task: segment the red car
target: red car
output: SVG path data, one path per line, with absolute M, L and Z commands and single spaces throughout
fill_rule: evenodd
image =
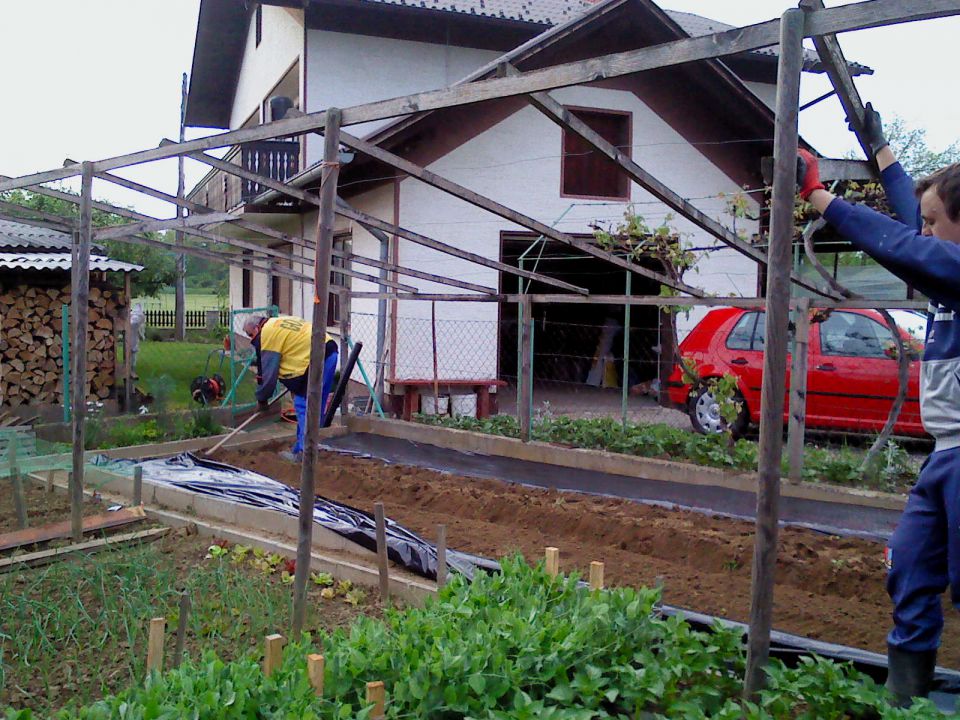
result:
M 891 352 L 893 340 L 879 313 L 871 310 L 835 310 L 821 322 L 811 322 L 808 349 L 808 379 L 806 421 L 808 427 L 845 431 L 879 432 L 884 425 L 898 388 L 897 375 L 898 365 Z M 737 376 L 741 412 L 732 429 L 735 435 L 741 435 L 750 423 L 759 423 L 765 329 L 765 312 L 757 310 L 722 308 L 709 312 L 680 345 L 681 356 L 696 361 L 702 378 L 719 377 L 727 373 Z M 683 383 L 681 370 L 677 366 L 671 376 L 668 389 L 671 402 L 688 412 L 694 429 L 707 434 L 723 429 L 719 409 L 708 389 Z M 894 431 L 901 435 L 924 436 L 919 404 L 919 360 L 911 360 L 907 398 Z M 903 336 L 916 349 L 919 340 L 903 329 L 901 318 L 895 315 Z

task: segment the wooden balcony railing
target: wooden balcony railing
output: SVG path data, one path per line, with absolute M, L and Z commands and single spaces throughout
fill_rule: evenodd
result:
M 284 183 L 299 172 L 300 143 L 296 141 L 259 141 L 232 148 L 224 157 L 225 161 L 239 165 L 243 168 Z M 215 170 L 207 176 L 191 195 L 193 200 L 218 211 L 229 211 L 246 204 L 267 189 L 258 183 Z M 282 204 L 289 198 L 283 198 Z

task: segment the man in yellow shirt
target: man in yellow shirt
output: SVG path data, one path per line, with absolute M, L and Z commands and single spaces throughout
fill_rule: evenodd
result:
M 266 410 L 268 402 L 274 392 L 278 381 L 286 387 L 291 393 L 297 418 L 297 440 L 291 451 L 284 451 L 279 455 L 282 459 L 293 462 L 300 462 L 302 458 L 303 443 L 306 426 L 307 389 L 310 364 L 312 324 L 300 318 L 289 316 L 281 316 L 269 319 L 261 316 L 252 316 L 245 321 L 243 328 L 257 354 L 258 370 L 258 386 L 255 393 L 260 410 Z M 326 334 L 326 349 L 323 371 L 321 418 L 325 409 L 338 364 L 338 345 Z

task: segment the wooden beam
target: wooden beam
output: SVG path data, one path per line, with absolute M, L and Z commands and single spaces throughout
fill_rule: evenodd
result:
M 386 262 L 350 253 L 346 259 L 356 262 L 403 275 L 476 292 L 483 294 L 496 295 L 498 291 L 490 287 L 450 278 Z M 389 285 L 388 280 L 379 277 L 370 282 L 380 285 Z
M 775 161 L 767 290 L 767 306 L 765 316 L 766 339 L 762 382 L 756 525 L 752 573 L 751 603 L 744 697 L 753 701 L 765 684 L 773 616 L 775 576 L 777 550 L 783 425 L 790 295 L 791 251 L 794 233 L 793 213 L 795 208 L 799 93 L 803 59 L 804 11 L 792 8 L 784 12 L 781 23 L 780 55 L 778 69 L 774 150 Z
M 15 215 L 10 218 L 15 221 L 64 232 L 71 232 L 75 222 L 75 218 L 61 216 L 30 208 L 14 203 L 0 200 L 0 208 L 15 213 L 19 212 L 28 213 L 35 217 L 23 218 Z
M 531 438 L 532 422 L 532 415 L 531 411 L 533 400 L 532 375 L 533 359 L 533 306 L 530 300 L 529 296 L 525 296 L 518 305 L 519 316 L 521 323 L 520 365 L 518 369 L 518 406 L 517 411 L 520 430 L 520 439 L 524 442 L 529 442 Z
M 747 242 L 735 233 L 704 213 L 637 164 L 631 157 L 609 142 L 547 93 L 533 93 L 528 96 L 529 103 L 560 127 L 574 133 L 621 168 L 632 180 L 659 200 L 698 227 L 755 262 L 766 266 L 767 258 L 765 253 Z M 818 287 L 794 274 L 791 279 L 800 286 L 820 293 Z M 518 76 L 520 71 L 508 64 L 504 67 L 508 75 Z
M 335 210 L 339 172 L 339 139 L 340 111 L 332 107 L 328 112 L 328 127 L 325 135 L 324 156 L 324 171 L 320 192 L 314 274 L 314 298 L 312 320 L 311 357 L 316 368 L 323 369 L 325 360 L 327 316 L 331 258 L 335 228 Z M 306 614 L 306 585 L 311 562 L 315 485 L 314 470 L 316 462 L 318 435 L 324 410 L 322 406 L 323 372 L 310 372 L 308 382 L 305 438 L 303 439 L 296 565 L 294 581 L 292 629 L 294 638 L 299 636 L 304 626 Z
M 569 235 L 535 219 L 518 212 L 452 181 L 436 174 L 380 147 L 342 132 L 341 141 L 348 146 L 418 179 L 425 183 L 539 234 L 577 249 L 586 254 L 629 270 L 661 284 L 695 296 L 704 296 L 703 291 L 619 257 L 592 244 L 586 240 Z
M 181 230 L 206 225 L 217 222 L 229 222 L 236 217 L 229 213 L 215 213 L 168 219 L 157 219 L 124 225 L 110 226 L 97 229 L 94 234 L 96 240 L 107 240 L 116 238 L 124 234 L 150 232 L 158 232 L 170 230 Z
M 343 125 L 351 125 L 427 111 L 599 81 L 654 69 L 742 53 L 774 45 L 779 42 L 779 19 L 709 35 L 682 39 L 640 49 L 582 60 L 528 72 L 517 78 L 496 78 L 354 106 L 343 110 Z M 960 0 L 869 0 L 809 13 L 806 31 L 807 36 L 826 35 L 960 14 Z M 190 153 L 262 140 L 299 135 L 324 128 L 328 118 L 323 111 L 248 128 L 217 134 L 167 147 L 159 147 L 104 159 L 95 163 L 95 172 L 101 172 Z M 0 192 L 75 176 L 82 171 L 76 163 L 67 167 L 0 181 Z
M 824 182 L 836 180 L 849 180 L 861 182 L 867 182 L 876 178 L 870 163 L 860 160 L 818 158 L 818 164 L 820 168 L 820 177 Z M 765 183 L 771 183 L 773 175 L 773 157 L 763 157 L 761 161 L 761 173 Z
M 338 205 L 335 209 L 335 213 L 341 216 L 443 253 L 504 272 L 530 278 L 565 290 L 587 294 L 585 289 L 541 274 L 523 270 L 441 242 L 386 222 L 345 205 Z M 189 155 L 194 159 L 226 172 L 271 188 L 281 193 L 315 206 L 319 205 L 319 201 L 315 195 L 202 153 Z
M 832 84 L 848 120 L 853 126 L 855 134 L 865 156 L 869 161 L 873 176 L 878 176 L 874 154 L 864 135 L 864 109 L 862 101 L 849 70 L 849 67 L 835 34 L 829 33 L 822 35 L 814 35 L 813 41 L 821 62 Z M 800 0 L 799 7 L 809 13 L 824 9 L 823 0 Z
M 26 530 L 21 530 L 0 535 L 0 551 L 3 551 L 57 539 L 70 537 L 72 530 L 71 521 L 63 521 L 44 525 Z M 82 526 L 82 532 L 87 533 L 143 521 L 146 517 L 142 506 L 132 508 L 124 508 L 118 511 L 98 514 L 83 519 Z

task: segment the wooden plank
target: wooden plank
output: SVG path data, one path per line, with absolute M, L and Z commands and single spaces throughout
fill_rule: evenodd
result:
M 326 351 L 325 343 L 329 297 L 331 254 L 335 229 L 335 209 L 339 171 L 339 136 L 340 114 L 339 109 L 331 108 L 328 112 L 329 126 L 325 135 L 324 154 L 325 172 L 322 181 L 318 213 L 314 276 L 314 297 L 312 321 L 311 354 L 312 362 L 320 362 L 315 366 L 322 369 Z M 315 496 L 314 475 L 319 431 L 323 414 L 322 401 L 323 372 L 314 372 L 309 375 L 307 394 L 307 415 L 301 472 L 297 554 L 294 584 L 294 603 L 292 625 L 294 636 L 298 637 L 304 625 L 306 612 L 306 587 L 311 561 L 313 522 L 313 500 Z
M 761 396 L 761 413 L 756 520 L 747 662 L 743 697 L 753 700 L 765 683 L 773 616 L 774 582 L 777 548 L 784 403 L 790 294 L 791 251 L 794 232 L 793 212 L 795 207 L 799 93 L 803 57 L 804 11 L 789 8 L 782 17 L 774 148 L 775 165 L 767 289 L 768 302 L 765 317 L 766 338 Z
M 765 266 L 767 262 L 766 254 L 750 244 L 720 223 L 707 215 L 640 166 L 627 154 L 609 142 L 547 93 L 533 93 L 527 97 L 530 103 L 558 126 L 574 133 L 621 168 L 632 180 L 662 202 L 698 227 L 755 262 Z M 799 285 L 819 293 L 819 288 L 793 273 L 792 280 Z M 511 65 L 506 65 L 507 74 L 519 75 L 519 71 Z
M 93 553 L 140 541 L 152 541 L 168 533 L 171 528 L 163 527 L 88 541 L 57 548 L 0 559 L 0 573 L 21 567 L 33 567 L 51 563 L 74 553 Z
M 853 126 L 856 137 L 870 165 L 872 176 L 878 176 L 874 154 L 864 135 L 864 107 L 858 91 L 851 76 L 848 65 L 835 34 L 815 35 L 813 41 L 821 62 L 832 84 L 846 116 Z M 824 9 L 823 0 L 800 0 L 799 7 L 808 13 Z
M 779 38 L 779 20 L 766 22 L 709 35 L 683 39 L 629 51 L 563 64 L 525 73 L 517 78 L 497 78 L 349 107 L 342 112 L 343 124 L 350 125 L 483 101 L 593 82 L 663 67 L 747 52 L 778 44 Z M 810 36 L 838 33 L 960 14 L 960 0 L 868 0 L 862 2 L 810 12 L 805 33 Z M 97 162 L 94 169 L 100 172 L 190 153 L 261 140 L 292 136 L 323 129 L 328 121 L 325 112 L 319 112 L 243 129 L 221 133 L 171 146 L 163 146 L 104 159 Z M 82 171 L 76 164 L 67 167 L 0 181 L 0 192 L 75 176 Z
M 461 199 L 471 204 L 551 239 L 575 248 L 588 255 L 629 270 L 667 286 L 697 296 L 704 296 L 704 292 L 685 283 L 675 281 L 662 273 L 656 272 L 619 257 L 592 244 L 588 241 L 562 232 L 544 223 L 516 211 L 375 145 L 345 133 L 341 133 L 341 141 L 348 146 L 412 176 L 429 185 Z
M 94 234 L 94 240 L 103 241 L 120 237 L 124 235 L 176 230 L 201 226 L 216 222 L 229 222 L 236 217 L 230 213 L 212 213 L 187 217 L 146 221 L 130 224 L 105 227 L 97 229 Z
M 335 210 L 336 214 L 359 223 L 443 253 L 504 272 L 536 280 L 556 287 L 575 292 L 588 293 L 585 289 L 541 274 L 529 272 L 441 242 L 386 222 L 343 204 L 338 204 Z M 255 182 L 311 205 L 318 206 L 320 202 L 316 196 L 294 187 L 282 183 L 202 153 L 189 156 L 225 172 Z
M 92 163 L 84 162 L 83 167 L 79 225 L 74 237 L 71 304 L 73 337 L 71 350 L 73 365 L 71 376 L 72 380 L 72 473 L 70 477 L 72 535 L 74 542 L 79 542 L 82 536 L 82 516 L 84 473 L 85 426 L 87 411 L 87 364 L 90 262 L 92 234 L 92 202 L 93 168 Z
M 272 675 L 282 664 L 282 653 L 285 642 L 284 636 L 279 634 L 272 634 L 265 637 L 264 644 L 263 674 L 268 677 Z
M 23 217 L 16 215 L 10 219 L 27 224 L 43 227 L 69 233 L 73 230 L 74 218 L 57 215 L 6 201 L 0 199 L 0 208 L 13 213 L 29 213 L 32 217 Z
M 799 483 L 802 479 L 807 385 L 808 351 L 810 324 L 810 302 L 808 298 L 798 298 L 794 311 L 794 343 L 792 357 L 788 434 L 789 477 L 791 482 Z
M 0 535 L 0 552 L 24 546 L 31 545 L 52 540 L 70 537 L 72 530 L 72 521 L 68 520 Z M 146 517 L 142 506 L 141 507 L 124 508 L 115 512 L 102 513 L 84 518 L 82 524 L 82 530 L 84 534 L 143 521 Z
M 376 549 L 378 561 L 379 581 L 379 588 L 381 597 L 383 601 L 389 600 L 389 567 L 387 551 L 386 528 L 384 506 L 382 502 L 376 502 L 375 507 L 376 541 Z
M 370 258 L 350 252 L 346 259 L 383 270 L 391 271 L 402 275 L 475 292 L 483 294 L 496 295 L 498 291 L 494 288 L 438 275 Z M 374 284 L 389 285 L 384 278 L 377 277 Z
M 149 624 L 147 657 L 146 664 L 146 669 L 148 674 L 152 672 L 162 672 L 163 666 L 164 645 L 166 621 L 164 617 L 152 618 Z
M 532 373 L 533 315 L 533 306 L 528 296 L 524 296 L 519 305 L 518 309 L 521 322 L 520 366 L 518 370 L 518 384 L 519 388 L 518 401 L 518 415 L 520 427 L 520 439 L 528 443 L 531 437 L 532 422 L 531 411 L 533 390 L 532 385 Z
M 308 676 L 311 686 L 318 697 L 323 696 L 324 685 L 325 657 L 321 654 L 309 654 L 307 657 L 307 666 Z

